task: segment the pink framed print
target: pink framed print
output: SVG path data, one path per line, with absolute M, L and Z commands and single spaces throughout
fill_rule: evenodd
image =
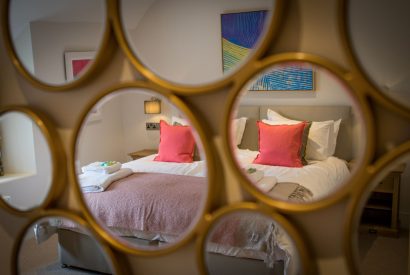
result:
M 81 73 L 84 73 L 85 69 L 90 62 L 94 57 L 96 52 L 92 51 L 86 51 L 84 52 L 64 52 L 65 64 L 66 80 L 69 81 L 76 79 Z

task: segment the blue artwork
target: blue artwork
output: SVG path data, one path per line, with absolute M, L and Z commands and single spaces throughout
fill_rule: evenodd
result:
M 259 77 L 257 79 L 251 86 L 249 90 L 254 91 L 310 91 L 314 90 L 313 77 L 313 68 L 307 65 L 295 64 L 287 64 L 284 66 L 275 66 L 275 68 L 265 73 Z
M 254 48 L 260 37 L 264 28 L 266 19 L 267 11 L 253 11 L 249 12 L 222 14 L 221 17 L 223 60 L 223 71 L 226 72 L 233 68 L 236 64 L 248 56 L 253 48 Z

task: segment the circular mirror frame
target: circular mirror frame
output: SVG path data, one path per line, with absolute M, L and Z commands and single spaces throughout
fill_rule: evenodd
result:
M 61 210 L 49 210 L 30 217 L 29 222 L 25 224 L 18 234 L 13 246 L 12 255 L 12 261 L 11 265 L 12 270 L 12 274 L 18 274 L 18 264 L 19 254 L 20 248 L 24 240 L 26 233 L 35 222 L 39 220 L 44 218 L 55 217 L 62 217 L 69 220 L 74 222 L 90 233 L 92 238 L 96 241 L 107 258 L 108 261 L 111 261 L 110 265 L 115 273 L 112 274 L 127 274 L 130 272 L 126 272 L 128 268 L 125 261 L 121 259 L 117 259 L 116 254 L 109 247 L 83 219 L 76 215 L 72 213 Z M 119 264 L 121 261 L 121 265 Z
M 254 66 L 247 77 L 242 79 L 237 78 L 235 83 L 228 97 L 223 120 L 223 127 L 222 131 L 223 135 L 225 153 L 228 157 L 228 162 L 244 189 L 257 199 L 270 206 L 283 211 L 287 213 L 304 212 L 312 211 L 325 208 L 339 201 L 351 193 L 355 185 L 363 185 L 363 179 L 365 167 L 370 162 L 374 152 L 374 147 L 375 141 L 374 134 L 374 121 L 364 90 L 365 85 L 360 77 L 343 69 L 329 60 L 322 57 L 311 54 L 296 52 L 290 52 L 271 56 L 253 64 Z M 249 82 L 256 75 L 269 67 L 285 62 L 289 62 L 294 61 L 307 62 L 321 67 L 334 74 L 349 88 L 353 103 L 357 104 L 359 113 L 358 120 L 363 119 L 363 131 L 367 139 L 363 153 L 357 164 L 350 179 L 341 187 L 330 195 L 312 202 L 304 203 L 292 203 L 281 200 L 277 200 L 264 194 L 255 187 L 245 176 L 240 170 L 236 163 L 234 154 L 231 149 L 230 138 L 230 121 L 237 98 L 245 84 Z
M 358 185 L 347 206 L 347 211 L 343 237 L 344 241 L 344 245 L 343 249 L 351 274 L 360 274 L 360 267 L 358 249 L 356 241 L 354 236 L 356 236 L 363 208 L 372 191 L 377 185 L 389 172 L 401 159 L 410 157 L 410 140 L 394 148 L 394 149 L 377 160 L 374 165 L 369 165 L 366 170 L 366 173 L 363 177 L 363 181 L 367 183 L 363 185 Z
M 302 274 L 318 274 L 318 270 L 315 262 L 308 258 L 312 250 L 304 240 L 306 240 L 302 234 L 301 230 L 298 230 L 288 219 L 271 209 L 259 204 L 248 202 L 241 202 L 233 204 L 218 209 L 218 210 L 211 214 L 206 215 L 205 218 L 207 223 L 197 240 L 197 260 L 201 274 L 206 274 L 207 267 L 205 258 L 205 249 L 208 235 L 216 224 L 227 215 L 243 211 L 250 212 L 263 215 L 271 219 L 280 225 L 292 240 L 297 251 L 298 251 L 301 265 Z
M 126 31 L 123 27 L 121 16 L 120 0 L 113 1 L 112 15 L 113 25 L 117 40 L 128 59 L 131 62 L 138 72 L 151 81 L 176 93 L 182 95 L 198 93 L 204 93 L 221 88 L 230 84 L 233 79 L 239 79 L 246 75 L 248 65 L 258 60 L 277 36 L 284 11 L 284 0 L 275 0 L 275 9 L 269 24 L 259 45 L 245 61 L 229 75 L 218 80 L 208 83 L 197 85 L 189 85 L 177 83 L 167 80 L 166 80 L 155 73 L 146 65 L 138 57 L 135 53 L 127 38 Z
M 22 106 L 10 106 L 8 107 L 0 108 L 0 116 L 12 112 L 17 112 L 26 115 L 40 130 L 50 150 L 50 157 L 52 164 L 51 178 L 50 187 L 43 202 L 42 203 L 27 210 L 20 210 L 7 203 L 2 199 L 0 199 L 0 207 L 1 207 L 16 215 L 26 215 L 36 211 L 41 211 L 57 201 L 59 197 L 65 189 L 64 183 L 67 174 L 66 169 L 66 158 L 62 143 L 54 125 L 45 115 L 28 107 Z
M 126 253 L 138 256 L 157 256 L 167 254 L 180 248 L 192 239 L 203 223 L 205 214 L 214 203 L 217 197 L 216 193 L 217 187 L 215 183 L 216 173 L 216 166 L 213 157 L 215 153 L 209 142 L 204 141 L 211 138 L 204 133 L 211 133 L 207 125 L 196 116 L 182 100 L 176 96 L 157 86 L 145 81 L 136 81 L 129 83 L 124 83 L 113 87 L 107 90 L 89 103 L 75 128 L 74 137 L 71 146 L 71 152 L 70 175 L 74 180 L 74 190 L 76 195 L 79 199 L 81 209 L 87 220 L 97 233 L 115 248 Z M 118 239 L 121 237 L 115 237 L 104 229 L 89 210 L 86 203 L 83 198 L 81 189 L 79 185 L 75 167 L 76 147 L 81 128 L 86 119 L 89 112 L 103 97 L 117 93 L 121 93 L 123 89 L 143 89 L 155 92 L 163 96 L 172 104 L 180 110 L 187 118 L 196 132 L 201 142 L 206 157 L 207 165 L 207 176 L 208 178 L 207 197 L 204 202 L 203 209 L 197 215 L 198 218 L 195 225 L 192 224 L 190 231 L 187 231 L 183 238 L 179 239 L 178 242 L 157 250 L 144 250 L 136 246 L 128 245 Z
M 105 4 L 105 28 L 103 31 L 99 46 L 94 60 L 85 73 L 80 76 L 79 78 L 72 81 L 59 84 L 48 83 L 38 78 L 27 70 L 23 63 L 19 58 L 14 46 L 9 26 L 9 20 L 10 16 L 9 12 L 11 0 L 6 0 L 1 4 L 2 19 L 3 19 L 1 23 L 4 36 L 4 40 L 8 54 L 13 64 L 19 73 L 35 87 L 49 91 L 63 91 L 73 89 L 78 87 L 89 81 L 94 77 L 98 75 L 98 73 L 110 59 L 114 49 L 115 44 L 113 40 L 112 28 L 109 13 L 109 4 L 111 0 L 104 0 Z
M 348 27 L 349 20 L 348 16 L 349 14 L 348 9 L 349 1 L 353 0 L 340 0 L 338 9 L 339 27 L 339 31 L 341 38 L 342 44 L 345 51 L 346 55 L 349 65 L 352 69 L 352 73 L 356 75 L 360 75 L 363 79 L 363 85 L 365 85 L 365 92 L 371 95 L 379 102 L 391 110 L 400 114 L 410 119 L 410 106 L 406 106 L 401 103 L 380 90 L 376 85 L 369 77 L 366 71 L 360 63 L 358 58 L 353 49 L 352 37 L 349 31 L 349 25 Z

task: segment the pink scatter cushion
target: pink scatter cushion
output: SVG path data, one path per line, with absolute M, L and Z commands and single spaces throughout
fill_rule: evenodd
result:
M 160 124 L 160 142 L 159 146 L 158 155 L 154 159 L 155 161 L 172 162 L 185 163 L 189 163 L 193 162 L 193 157 L 195 145 L 195 141 L 189 126 L 171 125 L 161 119 Z
M 259 121 L 257 123 L 259 131 L 259 154 L 252 163 L 276 166 L 297 167 L 302 167 L 305 162 L 304 157 L 306 145 L 307 133 L 311 123 L 303 122 L 292 125 L 269 125 Z

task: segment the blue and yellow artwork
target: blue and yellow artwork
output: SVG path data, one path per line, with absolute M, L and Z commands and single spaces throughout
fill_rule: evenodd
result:
M 263 10 L 261 11 L 256 11 L 221 14 L 222 43 L 223 57 L 223 72 L 225 73 L 232 69 L 239 62 L 248 56 L 250 52 L 255 46 L 259 39 L 263 31 L 268 11 Z
M 286 65 L 276 66 L 272 69 L 264 73 L 255 80 L 248 90 L 252 91 L 310 91 L 314 90 L 313 75 L 313 69 L 311 66 L 299 63 L 287 63 Z

